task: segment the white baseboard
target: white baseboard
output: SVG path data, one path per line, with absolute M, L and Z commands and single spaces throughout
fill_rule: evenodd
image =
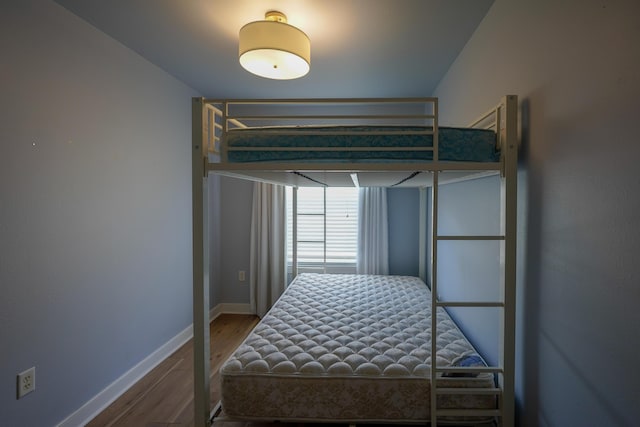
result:
M 254 314 L 250 304 L 240 303 L 220 303 L 210 310 L 210 319 L 213 320 L 221 314 Z
M 193 337 L 193 326 L 190 325 L 144 359 L 104 389 L 63 421 L 56 426 L 59 427 L 74 427 L 83 426 L 96 416 L 112 403 L 137 382 L 189 340 Z
M 60 423 L 55 427 L 78 427 L 86 424 L 105 409 L 137 382 L 189 340 L 193 337 L 193 326 L 190 325 L 116 380 Z M 235 314 L 252 314 L 251 304 L 244 304 L 222 303 L 210 310 L 210 321 L 224 313 Z

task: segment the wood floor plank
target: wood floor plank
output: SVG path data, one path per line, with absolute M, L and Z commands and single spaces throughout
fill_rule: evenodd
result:
M 177 409 L 183 406 L 185 401 L 192 400 L 192 391 L 193 379 L 186 377 L 181 371 L 175 370 L 166 375 L 163 380 L 158 383 L 152 392 L 130 409 L 118 420 L 111 426 L 116 427 L 121 427 L 140 426 L 150 422 L 157 422 L 155 423 L 167 422 L 173 418 Z
M 163 377 L 173 370 L 178 363 L 180 362 L 169 358 L 163 361 L 122 395 L 85 426 L 90 427 L 105 427 L 111 425 L 142 400 L 152 391 L 157 383 L 161 381 Z

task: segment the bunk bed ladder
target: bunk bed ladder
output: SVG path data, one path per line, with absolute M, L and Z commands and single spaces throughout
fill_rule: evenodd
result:
M 515 357 L 515 301 L 517 170 L 517 96 L 510 95 L 505 97 L 495 111 L 495 122 L 498 144 L 501 150 L 501 235 L 465 236 L 438 235 L 439 170 L 433 170 L 433 184 L 431 194 L 431 215 L 430 219 L 431 249 L 431 329 L 432 333 L 431 356 L 432 361 L 430 398 L 431 418 L 431 427 L 436 427 L 442 417 L 478 416 L 491 418 L 497 421 L 499 426 L 512 427 L 515 421 L 514 385 Z M 464 241 L 500 241 L 501 287 L 502 301 L 438 301 L 438 277 L 437 270 L 438 242 L 451 240 Z M 500 318 L 500 346 L 498 367 L 436 367 L 437 353 L 437 311 L 439 307 L 463 307 L 498 308 L 502 310 Z M 439 387 L 437 383 L 438 374 L 453 373 L 493 373 L 498 379 L 496 388 L 470 388 L 466 389 Z M 459 409 L 437 408 L 438 396 L 448 395 L 459 394 L 494 396 L 497 404 L 495 409 Z M 434 160 L 438 159 L 435 151 Z M 434 137 L 434 148 L 437 141 Z

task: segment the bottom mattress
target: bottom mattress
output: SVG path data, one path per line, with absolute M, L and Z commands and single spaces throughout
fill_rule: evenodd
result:
M 430 415 L 430 354 L 431 326 L 430 291 L 419 278 L 401 276 L 301 274 L 291 284 L 278 301 L 220 369 L 222 407 L 226 416 L 247 419 L 262 419 L 286 421 L 402 422 L 428 421 Z M 437 366 L 484 366 L 484 362 L 444 310 L 438 308 Z M 438 409 L 496 409 L 496 399 L 492 394 L 465 394 L 438 395 Z M 438 374 L 437 386 L 449 388 L 495 388 L 493 374 L 484 373 L 468 377 L 448 377 Z

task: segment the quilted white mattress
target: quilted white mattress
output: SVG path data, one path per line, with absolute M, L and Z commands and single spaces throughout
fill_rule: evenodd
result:
M 393 276 L 301 274 L 291 284 L 286 291 L 253 331 L 221 368 L 221 394 L 223 412 L 229 417 L 291 421 L 416 421 L 429 419 L 430 385 L 430 293 L 425 283 L 416 277 Z M 443 309 L 438 309 L 437 366 L 452 366 L 469 357 L 481 360 L 473 348 Z M 495 396 L 465 394 L 438 396 L 439 408 L 495 409 Z M 476 377 L 456 378 L 439 376 L 438 385 L 444 387 L 494 387 L 493 375 L 482 374 Z

